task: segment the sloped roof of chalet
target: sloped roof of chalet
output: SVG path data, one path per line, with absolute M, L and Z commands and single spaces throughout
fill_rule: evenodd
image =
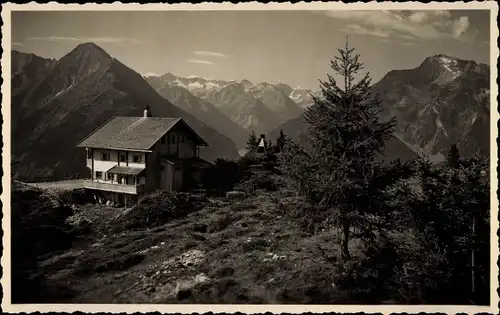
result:
M 182 124 L 195 135 L 194 136 L 198 141 L 197 145 L 208 146 L 204 139 L 199 135 L 181 118 L 155 117 L 114 117 L 94 131 L 77 145 L 78 147 L 133 150 L 146 151 L 151 149 L 156 142 L 177 124 Z
M 165 160 L 173 164 L 182 163 L 180 164 L 198 165 L 196 166 L 207 167 L 212 166 L 215 164 L 199 157 L 193 157 L 185 159 L 186 158 L 178 158 L 171 156 L 173 157 L 164 157 L 164 161 Z

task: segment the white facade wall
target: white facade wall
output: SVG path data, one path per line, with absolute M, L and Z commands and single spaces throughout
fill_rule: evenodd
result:
M 93 158 L 94 156 L 94 172 L 98 171 L 105 172 L 114 166 L 118 164 L 117 162 L 118 160 L 117 152 L 116 151 L 108 150 L 96 149 L 95 148 Z M 109 162 L 102 159 L 102 155 L 103 153 L 108 154 L 109 158 Z
M 114 178 L 108 178 L 107 171 L 113 167 L 118 165 L 130 167 L 135 168 L 145 168 L 145 152 L 136 152 L 128 151 L 128 164 L 127 161 L 127 151 L 120 151 L 100 149 L 94 149 L 93 157 L 94 167 L 94 172 L 93 177 L 94 181 L 106 183 L 118 183 L 116 174 Z M 145 184 L 145 176 L 140 176 L 137 180 L 137 185 Z M 92 155 L 90 155 L 90 159 L 87 159 L 87 166 L 92 170 Z M 120 155 L 125 155 L 125 162 L 120 162 Z M 134 161 L 134 155 L 139 157 L 139 163 Z M 103 159 L 103 154 L 106 154 L 109 160 Z M 100 177 L 97 177 L 99 171 L 101 172 Z M 129 184 L 133 184 L 130 179 L 129 178 Z

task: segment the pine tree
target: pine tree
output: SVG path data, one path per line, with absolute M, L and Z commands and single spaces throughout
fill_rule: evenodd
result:
M 327 82 L 320 81 L 323 98 L 313 97 L 314 104 L 306 110 L 304 117 L 309 126 L 308 133 L 308 141 L 310 148 L 307 153 L 288 140 L 282 159 L 282 171 L 295 181 L 294 186 L 306 194 L 308 201 L 316 207 L 328 212 L 335 225 L 342 230 L 341 248 L 344 259 L 350 259 L 348 244 L 352 226 L 369 229 L 374 223 L 367 219 L 384 211 L 383 206 L 377 202 L 375 196 L 388 186 L 411 174 L 410 170 L 403 172 L 391 171 L 395 178 L 379 180 L 381 172 L 387 172 L 387 168 L 375 160 L 376 155 L 384 153 L 384 142 L 390 138 L 395 124 L 395 118 L 383 123 L 379 118 L 381 102 L 371 94 L 371 80 L 368 72 L 356 83 L 355 78 L 363 67 L 355 50 L 349 47 L 347 41 L 344 49 L 339 49 L 340 56 L 331 61 L 331 69 L 344 80 L 344 87 L 339 87 L 335 78 L 329 74 Z M 406 167 L 399 164 L 394 164 L 394 167 Z M 363 215 L 371 212 L 371 216 Z
M 277 151 L 280 152 L 282 151 L 286 142 L 286 138 L 285 133 L 284 135 L 282 128 L 280 131 L 280 134 L 277 140 Z
M 458 303 L 458 301 L 474 298 L 480 303 L 489 303 L 481 299 L 487 298 L 489 290 L 489 281 L 482 282 L 481 279 L 489 278 L 489 208 L 489 196 L 490 192 L 488 160 L 477 156 L 461 160 L 459 166 L 441 165 L 434 165 L 426 159 L 421 162 L 418 177 L 421 189 L 408 214 L 411 225 L 407 226 L 417 232 L 415 242 L 420 244 L 421 252 L 412 253 L 417 257 L 407 259 L 414 259 L 418 260 L 416 273 L 424 275 L 419 281 L 433 283 L 436 290 L 428 287 L 424 298 L 429 302 L 436 303 L 432 300 L 435 296 L 440 298 L 439 303 L 448 304 Z M 465 282 L 471 285 L 470 280 L 473 276 L 475 280 L 474 293 L 462 286 Z M 449 150 L 454 151 L 453 156 L 458 157 L 457 150 Z
M 271 139 L 269 138 L 270 139 L 266 139 L 265 142 L 266 149 L 269 153 L 269 151 L 273 151 L 273 144 Z
M 455 145 L 457 144 L 452 144 L 450 149 L 447 154 L 446 161 L 447 159 L 447 165 L 452 168 L 458 168 L 460 165 L 460 161 L 461 157 L 457 146 Z
M 249 138 L 246 143 L 246 150 L 249 152 L 255 152 L 258 146 L 258 140 L 256 135 L 253 129 L 249 135 Z

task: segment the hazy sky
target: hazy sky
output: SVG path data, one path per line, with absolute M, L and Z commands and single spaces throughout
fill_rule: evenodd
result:
M 330 73 L 329 62 L 337 53 L 337 48 L 344 46 L 345 36 L 349 34 L 349 43 L 357 50 L 375 82 L 392 69 L 416 68 L 426 57 L 440 53 L 489 64 L 489 12 L 476 10 L 460 11 L 434 11 L 171 11 L 129 12 L 105 11 L 12 12 L 12 35 L 13 49 L 34 53 L 44 57 L 59 58 L 82 42 L 94 41 L 111 55 L 141 74 L 153 73 L 160 74 L 168 72 L 181 76 L 197 76 L 227 80 L 247 79 L 256 82 L 266 81 L 270 83 L 284 82 L 296 87 L 318 88 L 318 79 L 325 79 L 326 73 Z

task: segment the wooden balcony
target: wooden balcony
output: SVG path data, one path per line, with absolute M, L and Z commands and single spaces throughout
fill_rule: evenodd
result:
M 138 194 L 144 192 L 144 185 L 130 185 L 114 183 L 103 182 L 99 182 L 90 180 L 84 180 L 84 188 L 88 189 L 92 189 L 113 192 L 131 194 Z

